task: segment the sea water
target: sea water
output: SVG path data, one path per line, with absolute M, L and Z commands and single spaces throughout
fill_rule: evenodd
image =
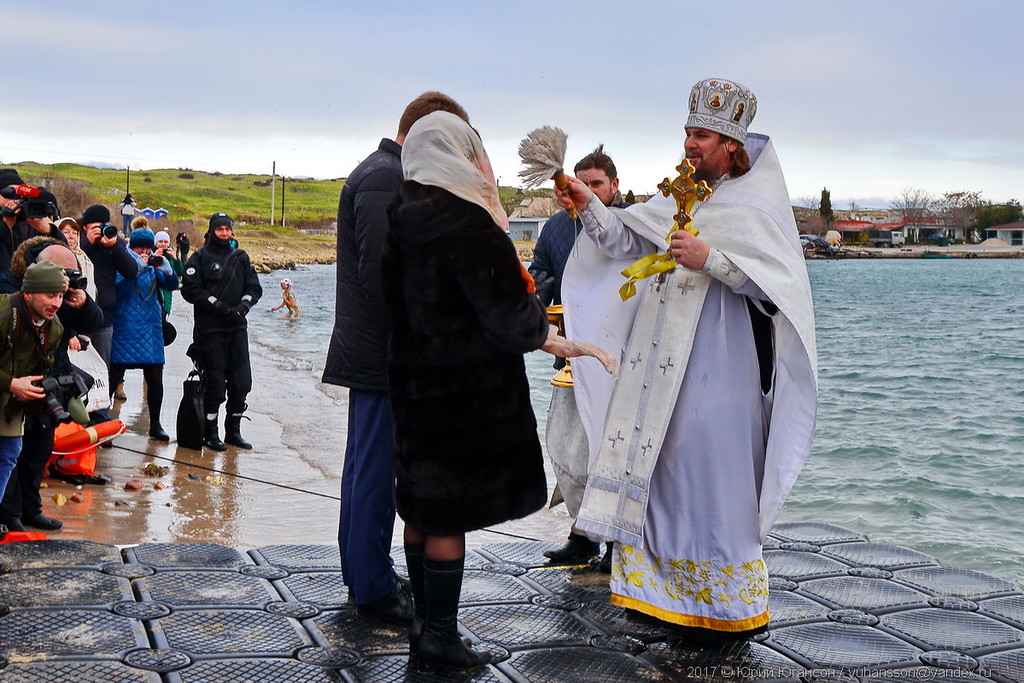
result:
M 819 374 L 818 426 L 811 454 L 779 521 L 824 521 L 855 529 L 877 542 L 906 546 L 930 554 L 947 566 L 976 569 L 1024 584 L 1024 456 L 1024 260 L 1008 259 L 943 260 L 841 260 L 808 262 L 816 315 Z M 319 383 L 334 320 L 335 266 L 317 265 L 260 276 L 265 290 L 261 308 L 280 302 L 279 280 L 285 275 L 293 282 L 302 312 L 300 319 L 282 320 L 275 315 L 249 316 L 253 351 L 273 360 L 280 374 L 271 380 L 282 395 L 302 382 L 312 383 L 341 406 L 345 389 Z M 526 358 L 534 406 L 543 435 L 552 373 L 551 357 L 537 351 Z M 292 405 L 290 423 L 296 439 L 316 448 L 316 425 L 325 417 Z M 559 540 L 560 530 L 544 540 Z

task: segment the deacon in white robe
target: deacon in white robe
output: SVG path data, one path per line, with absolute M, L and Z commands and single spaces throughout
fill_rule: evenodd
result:
M 586 233 L 566 267 L 562 288 L 567 334 L 620 353 L 621 375 L 613 381 L 592 358 L 573 361 L 576 406 L 589 443 L 589 470 L 577 527 L 592 538 L 617 540 L 612 579 L 612 602 L 674 624 L 734 636 L 749 635 L 767 627 L 769 588 L 761 546 L 810 450 L 816 411 L 816 357 L 810 288 L 781 168 L 769 138 L 745 134 L 757 100 L 737 83 L 710 78 L 695 85 L 687 131 L 693 123 L 745 143 L 752 169 L 737 178 L 727 173 L 713 180 L 714 195 L 694 212 L 693 224 L 710 250 L 701 268 L 676 268 L 637 283 L 638 295 L 623 303 L 617 293 L 623 267 L 653 252 L 662 252 L 676 212 L 675 202 L 660 197 L 625 210 L 609 210 L 572 185 L 562 204 L 576 200 Z M 745 116 L 737 133 L 734 113 Z

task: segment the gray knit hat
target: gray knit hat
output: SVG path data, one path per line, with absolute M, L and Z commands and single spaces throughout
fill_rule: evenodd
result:
M 749 89 L 737 82 L 718 78 L 709 78 L 697 83 L 692 88 L 689 103 L 689 116 L 685 127 L 696 127 L 714 131 L 743 143 L 746 139 L 748 126 L 755 116 L 757 105 L 757 99 Z
M 22 292 L 31 293 L 47 293 L 66 292 L 68 288 L 67 281 L 64 270 L 54 263 L 47 261 L 41 261 L 29 265 L 25 273 L 22 284 Z

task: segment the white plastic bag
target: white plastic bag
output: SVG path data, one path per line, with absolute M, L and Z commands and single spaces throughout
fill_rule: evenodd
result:
M 69 349 L 68 354 L 71 363 L 93 377 L 94 383 L 87 396 L 83 398 L 87 412 L 93 412 L 97 410 L 109 409 L 111 405 L 109 387 L 108 369 L 102 358 L 91 343 L 86 350 L 76 351 Z

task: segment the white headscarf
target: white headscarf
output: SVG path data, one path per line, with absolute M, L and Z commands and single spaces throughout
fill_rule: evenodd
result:
M 507 229 L 508 219 L 500 201 L 491 165 L 480 137 L 472 127 L 461 118 L 448 112 L 436 111 L 421 118 L 411 127 L 402 147 L 402 166 L 405 179 L 442 188 L 461 198 L 484 208 L 502 229 Z

